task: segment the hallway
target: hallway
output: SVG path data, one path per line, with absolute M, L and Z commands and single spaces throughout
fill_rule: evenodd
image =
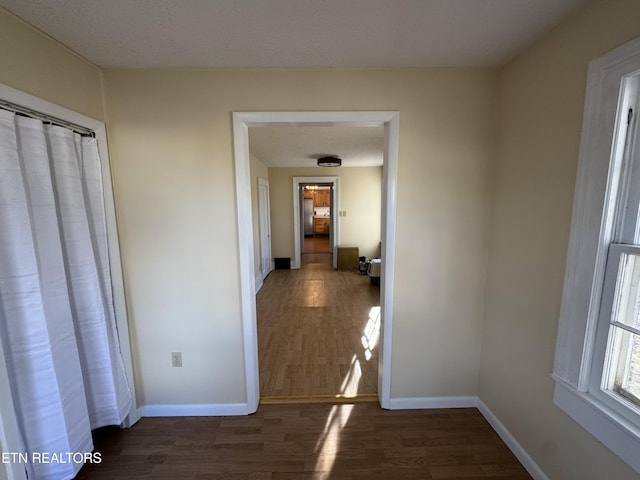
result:
M 305 236 L 304 239 L 303 249 L 303 253 L 307 254 L 312 253 L 331 253 L 329 239 L 329 235 L 316 235 L 312 236 Z
M 377 393 L 377 377 L 379 318 L 379 287 L 371 285 L 369 278 L 354 271 L 333 271 L 331 254 L 304 254 L 302 258 L 302 268 L 298 270 L 274 270 L 267 278 L 256 298 L 261 397 L 340 396 L 370 395 Z

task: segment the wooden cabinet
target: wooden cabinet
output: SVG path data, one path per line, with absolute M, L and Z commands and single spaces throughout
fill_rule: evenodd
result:
M 317 235 L 318 234 L 329 234 L 330 222 L 330 218 L 316 217 L 314 219 L 314 224 L 313 233 Z
M 326 189 L 327 190 L 318 190 L 314 192 L 314 207 L 326 207 L 330 206 L 330 190 Z
M 303 198 L 306 199 L 310 198 L 314 200 L 314 207 L 330 207 L 330 189 L 317 190 L 305 189 L 303 191 Z

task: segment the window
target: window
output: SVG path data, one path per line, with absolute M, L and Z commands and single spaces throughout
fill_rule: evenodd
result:
M 617 132 L 622 147 L 617 158 L 611 158 L 610 193 L 612 203 L 613 225 L 612 243 L 609 244 L 602 291 L 602 297 L 599 309 L 589 387 L 589 391 L 619 413 L 640 426 L 640 237 L 640 148 L 635 148 L 638 138 L 638 122 L 634 115 L 638 110 L 638 73 L 624 77 L 621 83 L 622 107 L 618 113 Z
M 640 271 L 640 246 L 634 245 L 612 244 L 609 249 L 603 294 L 597 330 L 589 389 L 595 396 L 637 424 L 640 412 Z
M 640 372 L 640 83 L 640 38 L 590 63 L 572 223 L 553 375 L 556 382 L 554 400 L 556 404 L 636 470 L 640 472 Z

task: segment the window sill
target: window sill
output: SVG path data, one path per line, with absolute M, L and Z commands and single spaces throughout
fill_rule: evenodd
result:
M 581 392 L 557 377 L 553 376 L 555 381 L 554 398 L 554 403 L 580 425 L 611 450 L 636 471 L 640 474 L 640 457 L 638 453 L 640 449 L 640 428 L 611 409 L 587 392 Z

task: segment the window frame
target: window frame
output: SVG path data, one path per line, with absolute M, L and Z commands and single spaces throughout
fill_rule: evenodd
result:
M 596 337 L 609 247 L 614 241 L 616 233 L 616 206 L 620 200 L 626 120 L 620 112 L 626 112 L 634 100 L 624 87 L 625 79 L 640 70 L 640 39 L 636 39 L 591 62 L 589 66 L 582 133 L 570 236 L 553 372 L 552 376 L 555 381 L 554 403 L 640 474 L 640 426 L 593 393 L 591 386 L 592 377 L 596 374 L 592 369 L 596 347 Z
M 599 320 L 597 328 L 589 387 L 589 391 L 600 401 L 636 425 L 640 427 L 640 405 L 624 399 L 624 395 L 615 393 L 600 387 L 603 383 L 603 378 L 607 372 L 610 360 L 607 356 L 610 332 L 612 325 L 612 313 L 617 299 L 616 294 L 621 267 L 621 260 L 623 255 L 632 255 L 640 258 L 640 245 L 616 244 L 611 244 L 609 248 Z M 603 366 L 596 370 L 595 366 Z

